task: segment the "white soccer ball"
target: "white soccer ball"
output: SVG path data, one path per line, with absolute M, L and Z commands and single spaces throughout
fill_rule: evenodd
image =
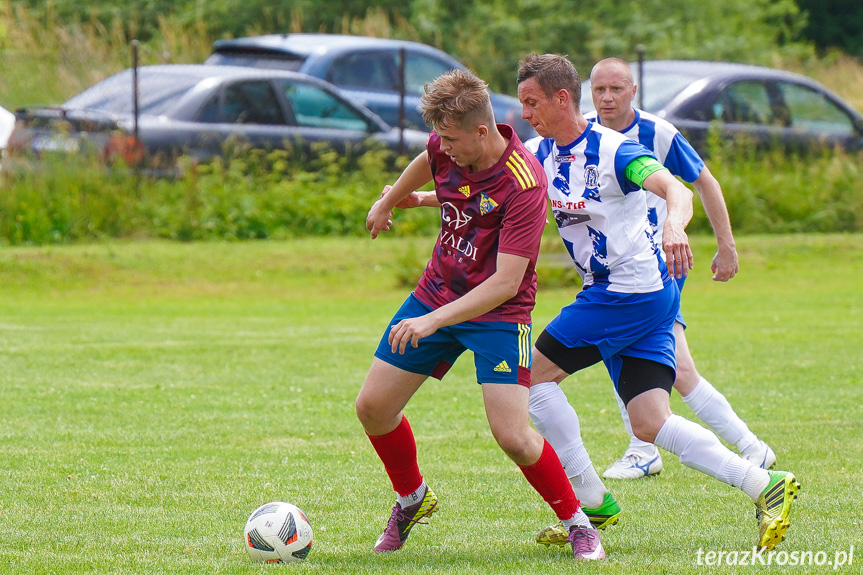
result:
M 246 550 L 253 561 L 272 563 L 303 561 L 307 556 L 313 543 L 313 533 L 312 528 L 305 514 L 295 505 L 284 502 L 270 502 L 259 507 L 251 515 L 247 521 L 244 532 L 244 538 Z

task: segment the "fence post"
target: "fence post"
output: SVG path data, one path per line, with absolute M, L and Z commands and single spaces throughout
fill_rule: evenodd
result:
M 399 98 L 398 121 L 399 127 L 399 155 L 405 155 L 404 131 L 405 127 L 405 106 L 406 88 L 405 84 L 406 62 L 406 51 L 403 46 L 400 50 L 399 77 Z
M 133 125 L 132 158 L 136 157 L 139 146 L 139 80 L 138 76 L 139 58 L 139 43 L 137 39 L 133 39 L 131 44 L 132 52 L 132 96 Z M 135 187 L 136 192 L 138 192 L 141 166 L 139 161 L 134 161 Z
M 644 111 L 644 93 L 643 70 L 645 48 L 643 44 L 638 44 L 636 47 L 638 62 L 638 78 L 637 82 L 639 98 L 639 108 Z

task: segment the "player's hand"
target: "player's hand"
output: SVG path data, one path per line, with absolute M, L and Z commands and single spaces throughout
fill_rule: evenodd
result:
M 737 274 L 739 270 L 738 257 L 735 247 L 719 249 L 712 259 L 711 270 L 713 274 L 712 279 L 716 281 L 726 282 Z
M 372 206 L 367 215 L 366 222 L 366 226 L 370 233 L 371 239 L 375 239 L 382 231 L 390 231 L 392 224 L 392 211 L 386 208 L 382 199 L 378 199 Z
M 421 206 L 421 194 L 415 191 L 414 191 L 395 205 L 396 208 L 403 209 L 409 209 L 419 207 Z M 392 187 L 391 185 L 385 185 L 380 196 L 382 198 L 387 194 Z
M 666 264 L 673 277 L 680 278 L 687 276 L 690 270 L 693 266 L 693 255 L 688 241 L 688 237 L 682 227 L 674 225 L 667 221 L 663 231 L 663 248 L 666 258 Z
M 397 324 L 391 327 L 388 342 L 392 347 L 392 353 L 404 354 L 406 348 L 409 343 L 414 349 L 418 347 L 419 340 L 432 334 L 436 331 L 438 326 L 430 314 L 402 320 Z

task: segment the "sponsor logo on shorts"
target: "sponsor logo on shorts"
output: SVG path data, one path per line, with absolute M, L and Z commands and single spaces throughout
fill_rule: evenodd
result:
M 496 372 L 511 373 L 512 370 L 510 368 L 505 360 L 504 360 L 495 367 L 494 370 Z

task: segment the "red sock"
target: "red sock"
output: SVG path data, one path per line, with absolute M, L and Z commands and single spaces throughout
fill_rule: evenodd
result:
M 417 490 L 422 484 L 423 478 L 419 470 L 417 458 L 417 451 L 414 436 L 405 416 L 394 430 L 387 434 L 380 436 L 367 435 L 382 462 L 395 490 L 399 495 L 406 496 Z
M 528 481 L 534 488 L 551 507 L 559 519 L 564 520 L 570 519 L 580 507 L 580 503 L 575 494 L 556 453 L 548 442 L 544 441 L 543 451 L 539 459 L 535 464 L 528 466 L 519 466 Z

